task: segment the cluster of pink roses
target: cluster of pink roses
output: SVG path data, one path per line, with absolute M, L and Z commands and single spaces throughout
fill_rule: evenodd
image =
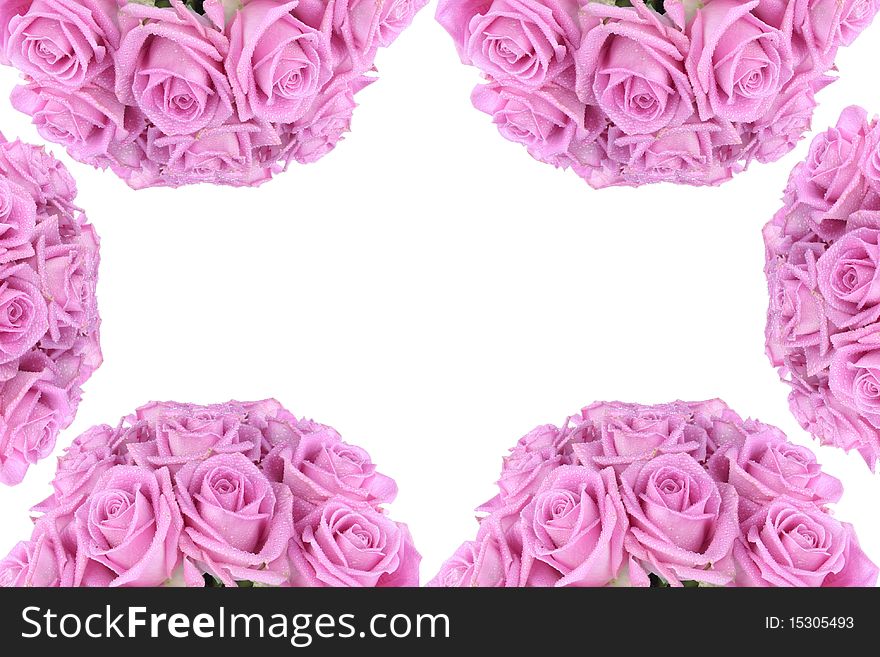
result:
M 476 540 L 462 545 L 429 586 L 695 586 L 874 586 L 879 570 L 860 549 L 852 526 L 836 520 L 825 506 L 841 498 L 842 484 L 822 471 L 810 450 L 792 444 L 777 428 L 741 418 L 719 400 L 699 403 L 678 402 L 657 406 L 611 403 L 594 403 L 560 427 L 541 426 L 523 437 L 505 460 L 497 497 L 477 510 L 484 516 Z
M 879 0 L 618 0 L 440 0 L 437 18 L 453 37 L 463 62 L 480 68 L 489 82 L 474 89 L 474 106 L 492 116 L 503 137 L 523 144 L 535 159 L 575 171 L 592 186 L 639 185 L 662 181 L 699 185 L 720 184 L 753 161 L 774 161 L 790 151 L 810 127 L 816 92 L 828 84 L 838 48 L 852 43 L 880 10 Z
M 851 107 L 844 111 L 837 126 L 816 137 L 806 159 L 793 170 L 785 196 L 785 205 L 764 229 L 767 262 L 766 269 L 770 297 L 766 333 L 767 354 L 791 389 L 789 404 L 798 421 L 821 442 L 858 451 L 872 469 L 880 458 L 880 240 L 880 124 L 861 108 Z
M 59 462 L 53 495 L 34 509 L 39 515 L 30 541 L 19 543 L 0 564 L 0 586 L 235 586 L 239 584 L 283 586 L 418 586 L 419 557 L 406 526 L 388 519 L 380 505 L 392 501 L 398 491 L 393 480 L 379 473 L 364 450 L 344 443 L 332 428 L 306 420 L 298 420 L 273 399 L 261 402 L 200 406 L 171 403 L 150 403 L 123 420 L 118 427 L 96 426 L 78 437 Z
M 58 433 L 72 422 L 81 394 L 81 386 L 102 362 L 99 340 L 99 320 L 95 293 L 98 264 L 98 237 L 82 212 L 74 205 L 76 186 L 65 167 L 42 149 L 17 142 L 8 142 L 0 135 L 0 484 L 19 484 L 30 465 L 52 453 Z
M 169 0 L 5 0 L 0 7 L 0 57 L 24 73 L 28 83 L 13 92 L 14 107 L 31 116 L 42 137 L 65 146 L 74 159 L 102 168 L 110 168 L 134 188 L 207 182 L 242 186 L 260 184 L 295 161 L 309 164 L 331 151 L 349 127 L 356 93 L 370 83 L 377 49 L 390 45 L 427 0 Z

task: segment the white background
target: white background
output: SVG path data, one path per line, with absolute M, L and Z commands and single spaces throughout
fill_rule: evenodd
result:
M 828 471 L 845 481 L 846 493 L 836 515 L 855 524 L 865 551 L 880 564 L 880 482 L 857 456 L 814 444 L 787 411 L 787 391 L 764 356 L 766 293 L 761 227 L 776 212 L 789 171 L 806 154 L 807 142 L 777 165 L 758 165 L 718 190 L 668 186 L 592 191 L 576 176 L 533 161 L 520 146 L 505 141 L 468 100 L 478 73 L 461 65 L 445 32 L 433 20 L 433 3 L 378 61 L 381 80 L 360 94 L 352 134 L 319 164 L 296 167 L 256 191 L 209 187 L 133 192 L 113 176 L 73 162 L 56 146 L 51 150 L 68 164 L 80 184 L 79 200 L 103 239 L 100 290 L 105 364 L 87 384 L 77 421 L 59 440 L 57 453 L 89 425 L 111 423 L 151 399 L 203 402 L 276 397 L 292 411 L 335 426 L 346 440 L 366 448 L 383 471 L 397 479 L 401 491 L 391 515 L 409 524 L 424 558 L 422 576 L 427 581 L 458 544 L 476 533 L 472 509 L 491 496 L 504 452 L 538 423 L 559 422 L 593 400 L 653 402 L 721 397 L 740 413 L 781 427 L 795 442 L 812 445 Z M 826 129 L 851 102 L 880 113 L 880 20 L 837 60 L 843 78 L 820 94 L 815 129 Z M 15 489 L 0 487 L 0 553 L 30 534 L 27 508 L 47 495 L 56 462 L 47 458 Z M 7 137 L 42 143 L 27 118 L 1 102 L 0 127 Z M 0 70 L 0 98 L 5 99 L 17 80 L 14 70 Z

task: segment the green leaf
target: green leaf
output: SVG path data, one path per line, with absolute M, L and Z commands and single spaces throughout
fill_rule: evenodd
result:
M 649 576 L 650 583 L 650 587 L 655 588 L 668 588 L 670 584 L 663 579 L 654 573 L 650 573 Z
M 215 578 L 211 575 L 207 573 L 203 575 L 205 582 L 205 586 L 208 588 L 224 588 L 225 586 L 222 582 Z
M 654 573 L 649 573 L 650 587 L 657 588 L 669 588 L 670 586 L 668 582 Z M 681 583 L 684 588 L 697 588 L 701 586 L 701 582 L 694 580 L 683 580 Z
M 645 4 L 650 8 L 660 14 L 664 14 L 665 10 L 663 4 L 665 0 L 645 0 Z M 633 6 L 631 0 L 616 0 L 609 4 L 616 4 L 616 6 L 625 8 Z

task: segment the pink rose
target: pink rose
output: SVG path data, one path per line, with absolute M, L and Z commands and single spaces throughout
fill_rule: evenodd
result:
M 436 12 L 436 20 L 452 37 L 459 55 L 464 63 L 469 63 L 466 50 L 469 38 L 471 20 L 478 15 L 482 15 L 489 10 L 492 0 L 440 0 Z
M 776 161 L 792 150 L 803 137 L 812 128 L 812 118 L 816 105 L 813 84 L 804 83 L 802 84 L 789 84 L 773 103 L 767 113 L 754 127 L 753 147 L 749 150 L 751 156 L 764 164 Z
M 599 452 L 595 447 L 575 445 L 574 450 L 581 462 L 592 462 L 601 468 L 612 466 L 619 472 L 631 463 L 653 457 L 657 454 L 689 453 L 704 459 L 706 446 L 706 432 L 698 427 L 689 424 L 690 411 L 687 407 L 671 405 L 665 408 L 624 404 L 597 404 L 583 410 L 584 418 L 592 421 L 599 429 Z
M 6 54 L 7 50 L 7 45 L 10 33 L 9 27 L 12 19 L 27 12 L 33 0 L 6 0 L 0 4 L 0 64 L 6 65 L 10 64 Z
M 34 0 L 24 15 L 13 17 L 9 24 L 9 36 L 6 45 L 6 55 L 13 65 L 39 83 L 70 89 L 78 89 L 112 66 L 112 54 L 119 44 L 119 31 L 116 20 L 117 6 L 115 0 Z
M 491 83 L 477 86 L 472 95 L 472 101 L 477 109 L 490 115 L 502 136 L 511 141 L 523 144 L 534 158 L 558 166 L 567 166 L 574 157 L 572 151 L 594 141 L 605 126 L 605 122 L 594 109 L 586 106 L 578 100 L 572 92 L 561 86 L 549 85 L 541 89 L 531 91 Z
M 181 560 L 177 546 L 183 525 L 167 468 L 152 472 L 140 467 L 118 465 L 104 473 L 86 502 L 76 510 L 78 538 L 77 573 L 80 578 L 92 560 L 110 570 L 115 576 L 108 586 L 159 586 L 169 579 Z
M 90 429 L 78 437 L 59 460 L 55 477 L 52 482 L 54 496 L 47 501 L 51 507 L 77 505 L 87 498 L 105 472 L 118 463 L 117 459 L 111 448 L 111 441 L 114 436 L 114 430 L 106 425 L 99 425 Z
M 566 427 L 562 429 L 552 424 L 538 426 L 520 439 L 511 451 L 542 452 L 548 448 L 553 452 L 564 456 L 571 453 L 570 442 L 581 442 L 585 439 L 583 435 L 593 426 L 588 423 L 577 423 L 577 418 L 571 418 Z
M 36 205 L 30 194 L 22 187 L 6 180 L 0 179 L 0 263 L 5 263 L 15 259 L 23 259 L 34 253 L 29 241 L 33 238 L 36 225 Z
M 743 537 L 738 539 L 734 547 L 734 554 L 738 569 L 736 584 L 740 586 L 796 586 L 821 587 L 844 586 L 876 586 L 879 570 L 861 550 L 851 525 L 839 522 L 829 514 L 811 505 L 798 504 L 784 498 L 770 504 L 743 525 Z
M 74 560 L 65 548 L 61 539 L 50 522 L 39 521 L 30 540 L 18 543 L 6 558 L 0 561 L 0 587 L 70 587 L 73 581 Z
M 236 581 L 243 580 L 278 585 L 288 578 L 286 552 L 293 530 L 292 498 L 290 490 L 284 485 L 270 483 L 260 469 L 240 453 L 216 455 L 202 462 L 192 462 L 181 469 L 176 478 L 180 507 L 185 522 L 180 548 L 187 557 L 228 586 L 234 586 Z
M 319 424 L 309 420 L 298 420 L 292 413 L 285 409 L 274 398 L 260 401 L 240 404 L 246 413 L 245 417 L 247 425 L 260 432 L 261 438 L 260 458 L 265 458 L 271 450 L 278 445 L 288 443 L 299 436 L 312 430 L 312 426 Z
M 651 134 L 669 126 L 682 125 L 694 112 L 694 94 L 684 66 L 684 60 L 689 48 L 688 39 L 668 19 L 661 17 L 639 0 L 631 7 L 624 8 L 597 4 L 586 5 L 589 16 L 603 20 L 586 32 L 577 54 L 577 95 L 587 105 L 598 104 L 624 134 Z
M 875 120 L 872 125 L 872 130 L 867 134 L 863 158 L 861 164 L 862 172 L 871 188 L 875 193 L 880 194 L 880 124 Z
M 155 439 L 155 433 L 146 421 L 134 421 L 130 418 L 125 418 L 116 429 L 113 436 L 111 446 L 112 451 L 120 458 L 123 464 L 130 465 L 137 465 L 132 454 L 130 449 L 132 445 L 151 442 Z
M 10 181 L 21 186 L 31 193 L 38 206 L 38 212 L 50 205 L 60 206 L 67 209 L 72 208 L 73 200 L 76 196 L 76 184 L 64 165 L 43 149 L 18 141 L 14 142 L 0 143 L 0 173 L 4 174 Z
M 762 434 L 768 431 L 775 431 L 775 429 L 752 420 L 743 421 L 739 415 L 719 400 L 715 400 L 707 404 L 719 404 L 717 408 L 698 410 L 695 406 L 693 422 L 707 432 L 707 454 L 710 458 L 716 453 L 722 451 L 727 447 L 732 445 L 737 446 L 742 444 L 745 439 L 754 434 Z M 705 459 L 698 459 L 702 464 Z
M 880 230 L 873 228 L 859 228 L 845 234 L 820 257 L 816 265 L 818 276 L 818 286 L 822 296 L 836 313 L 832 317 L 837 325 L 843 328 L 856 325 L 861 326 L 872 323 L 880 316 L 880 246 Z
M 146 179 L 141 182 L 129 181 L 137 187 L 150 186 L 160 179 L 164 185 L 177 186 L 203 182 L 219 181 L 233 186 L 245 186 L 266 181 L 271 177 L 272 169 L 253 162 L 254 145 L 261 137 L 261 128 L 255 124 L 230 123 L 214 128 L 209 128 L 196 135 L 166 136 L 154 129 L 149 129 L 147 148 L 150 159 L 154 162 L 162 163 L 162 170 L 156 172 L 156 177 Z
M 781 259 L 772 261 L 768 270 L 768 281 L 770 296 L 767 331 L 770 339 L 770 346 L 773 351 L 784 351 L 794 348 L 809 350 L 811 363 L 827 352 L 830 345 L 825 305 L 817 294 L 818 286 L 817 262 L 822 255 L 823 245 L 812 242 L 799 242 L 790 249 L 787 262 Z
M 846 450 L 856 449 L 871 467 L 880 455 L 880 436 L 878 430 L 853 410 L 842 405 L 829 390 L 825 389 L 808 394 L 795 387 L 788 399 L 792 412 L 805 429 L 820 439 L 823 444 L 835 444 Z
M 123 103 L 140 107 L 153 124 L 166 135 L 193 135 L 206 128 L 219 127 L 232 116 L 232 94 L 223 66 L 228 50 L 228 40 L 209 20 L 187 8 L 178 0 L 173 0 L 171 8 L 158 8 L 128 3 L 122 10 L 125 21 L 123 38 L 116 56 L 116 94 Z
M 28 573 L 31 560 L 30 555 L 33 549 L 33 545 L 31 541 L 21 541 L 15 545 L 8 555 L 2 560 L 0 560 L 0 587 L 24 587 L 28 586 Z
M 463 587 L 488 587 L 492 588 L 515 587 L 552 587 L 557 585 L 561 578 L 560 572 L 524 551 L 523 534 L 520 521 L 503 510 L 482 520 L 476 540 L 473 544 L 463 546 L 458 553 L 458 559 L 451 560 L 447 565 L 454 567 L 456 572 L 451 572 L 444 566 L 446 586 Z M 436 579 L 430 586 L 441 586 Z
M 719 480 L 729 483 L 736 489 L 740 499 L 739 517 L 748 517 L 765 504 L 781 496 L 787 496 L 794 499 L 821 504 L 838 502 L 843 493 L 843 486 L 838 479 L 823 472 L 814 455 L 809 449 L 790 443 L 782 433 L 775 429 L 768 429 L 763 432 L 750 435 L 739 445 L 733 445 L 715 454 L 709 463 L 709 472 Z
M 71 349 L 79 335 L 96 333 L 99 323 L 96 295 L 98 256 L 98 238 L 92 228 L 83 231 L 75 242 L 42 247 L 38 251 L 38 267 L 41 278 L 41 289 L 48 302 L 48 333 L 40 344 L 43 349 Z
M 334 498 L 315 510 L 299 524 L 290 548 L 291 568 L 291 582 L 292 586 L 380 587 L 417 586 L 420 556 L 414 547 L 409 531 L 405 525 L 395 522 L 368 506 L 354 505 L 342 498 Z
M 519 440 L 517 444 L 504 459 L 501 477 L 498 483 L 500 494 L 477 509 L 478 513 L 490 513 L 505 508 L 511 513 L 518 513 L 532 495 L 537 491 L 546 475 L 560 465 L 573 463 L 570 441 L 577 430 L 562 430 L 553 425 L 543 425 L 534 429 Z
M 559 466 L 569 463 L 570 459 L 564 456 L 551 447 L 525 449 L 517 446 L 504 460 L 501 477 L 497 483 L 500 491 L 498 498 L 484 505 L 483 510 L 490 510 L 509 506 L 518 510 L 527 503 L 528 499 L 539 489 L 545 477 Z
M 173 472 L 190 461 L 201 461 L 215 454 L 243 453 L 252 461 L 259 460 L 261 436 L 258 430 L 243 425 L 244 410 L 225 407 L 218 407 L 151 403 L 137 410 L 134 419 L 147 422 L 151 432 L 151 440 L 140 440 L 128 446 L 128 451 L 139 466 L 152 468 L 169 467 Z
M 39 286 L 39 280 L 35 271 L 26 265 L 13 265 L 0 274 L 0 350 L 0 364 L 7 363 L 20 357 L 34 347 L 43 337 L 48 329 L 47 307 Z
M 837 335 L 834 339 L 835 351 L 832 357 L 829 373 L 829 384 L 831 392 L 846 405 L 858 411 L 874 427 L 880 429 L 880 330 L 877 325 L 873 325 L 850 333 Z
M 443 566 L 440 575 L 429 583 L 430 587 L 481 588 L 506 588 L 521 586 L 522 564 L 522 542 L 518 527 L 511 527 L 506 530 L 494 515 L 483 521 L 475 541 L 461 546 L 454 557 Z
M 397 487 L 392 479 L 378 472 L 366 451 L 358 447 L 342 442 L 334 430 L 309 433 L 290 443 L 276 447 L 264 460 L 264 469 L 270 477 L 285 484 L 292 492 L 297 502 L 295 513 L 297 518 L 307 514 L 316 506 L 335 496 L 343 497 L 354 503 L 364 502 L 373 505 L 392 502 L 397 494 Z
M 352 115 L 356 105 L 354 95 L 372 81 L 368 78 L 361 77 L 349 82 L 330 83 L 318 96 L 308 113 L 290 126 L 289 146 L 280 157 L 289 161 L 291 158 L 302 164 L 314 162 L 330 152 L 350 129 Z
M 509 82 L 533 90 L 555 79 L 562 72 L 573 64 L 574 49 L 580 36 L 580 31 L 573 17 L 577 15 L 578 5 L 574 0 L 494 0 L 482 7 L 473 7 L 480 12 L 470 17 L 468 25 L 463 31 L 467 41 L 462 45 L 469 61 L 500 82 Z
M 842 234 L 845 222 L 852 213 L 861 208 L 867 189 L 866 182 L 860 174 L 860 166 L 865 151 L 867 116 L 863 108 L 851 107 L 844 110 L 837 125 L 816 138 L 811 145 L 806 161 L 795 169 L 790 185 L 797 198 L 797 203 L 812 213 L 810 220 L 815 231 L 825 240 L 835 240 Z
M 333 30 L 342 36 L 346 46 L 355 61 L 359 63 L 371 62 L 378 47 L 388 47 L 405 28 L 409 26 L 417 12 L 427 4 L 427 0 L 340 0 L 333 5 Z
M 790 38 L 802 38 L 814 62 L 813 66 L 827 68 L 832 66 L 838 47 L 852 44 L 857 36 L 869 26 L 880 7 L 877 0 L 763 0 L 755 10 L 756 15 L 770 24 L 785 31 Z
M 732 170 L 716 158 L 716 146 L 725 139 L 722 127 L 717 124 L 694 121 L 662 131 L 661 136 L 645 135 L 627 136 L 614 126 L 610 127 L 608 150 L 610 160 L 619 164 L 628 183 L 635 185 L 660 182 L 673 182 L 682 184 L 715 185 L 732 178 Z
M 475 583 L 475 566 L 479 559 L 481 544 L 474 541 L 468 541 L 463 544 L 455 551 L 454 555 L 443 564 L 439 572 L 426 586 L 430 588 L 462 588 L 482 585 Z
M 48 456 L 54 448 L 58 432 L 69 424 L 72 419 L 72 407 L 67 391 L 56 384 L 58 373 L 48 357 L 40 353 L 34 353 L 23 358 L 19 366 L 20 370 L 14 377 L 3 383 L 0 389 L 0 483 L 13 485 L 21 482 L 29 466 Z
M 767 113 L 783 87 L 793 76 L 793 62 L 783 34 L 757 18 L 752 11 L 759 6 L 759 1 L 743 2 L 736 0 L 713 0 L 700 9 L 688 29 L 691 45 L 686 65 L 696 96 L 700 117 L 704 121 L 716 116 L 735 122 L 754 122 Z
M 680 586 L 683 581 L 695 581 L 721 585 L 728 583 L 733 575 L 729 560 L 734 540 L 738 532 L 737 493 L 731 485 L 716 483 L 701 465 L 687 454 L 666 454 L 647 462 L 635 462 L 621 476 L 621 490 L 625 507 L 630 516 L 631 528 L 625 547 L 630 554 L 630 577 L 636 585 L 648 585 L 647 572 L 654 572 L 673 586 Z
M 545 480 L 539 491 L 521 513 L 524 551 L 557 571 L 561 576 L 556 586 L 604 586 L 616 579 L 623 563 L 623 544 L 628 524 L 613 470 L 609 468 L 601 472 L 578 466 L 562 466 L 553 471 Z
M 15 87 L 10 101 L 17 110 L 30 116 L 39 133 L 47 140 L 63 145 L 74 159 L 104 167 L 113 156 L 114 149 L 133 140 L 144 125 L 143 117 L 136 108 L 122 105 L 112 90 L 94 86 L 88 86 L 73 92 L 31 85 Z
M 280 3 L 275 0 L 252 0 L 240 9 L 228 30 L 230 40 L 226 68 L 236 100 L 239 118 L 245 122 L 255 117 L 260 120 L 282 123 L 291 123 L 305 114 L 332 74 L 329 44 L 324 34 L 294 17 L 290 12 L 298 5 L 298 0 Z
M 834 36 L 836 44 L 840 46 L 847 46 L 852 45 L 857 37 L 871 25 L 880 8 L 879 0 L 846 0 L 830 5 L 829 0 L 822 2 L 814 3 L 811 8 L 814 19 L 814 25 L 820 20 L 828 15 L 823 6 L 833 6 L 836 13 L 835 17 L 836 21 L 832 21 L 830 32 Z

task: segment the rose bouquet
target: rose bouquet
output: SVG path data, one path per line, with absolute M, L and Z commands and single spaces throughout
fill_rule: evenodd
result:
M 95 292 L 99 256 L 97 235 L 83 213 L 74 205 L 76 186 L 65 167 L 41 148 L 5 140 L 0 134 L 0 483 L 11 485 L 21 482 L 29 466 L 52 453 L 58 433 L 72 422 L 81 394 L 81 386 L 102 362 L 99 340 L 99 320 Z
M 874 586 L 879 570 L 860 549 L 852 526 L 837 520 L 826 506 L 842 496 L 842 484 L 822 470 L 809 450 L 790 443 L 780 430 L 753 420 L 744 421 L 720 400 L 700 403 L 677 402 L 658 406 L 612 403 L 592 404 L 562 426 L 540 426 L 521 439 L 505 460 L 497 497 L 478 509 L 482 517 L 476 540 L 462 545 L 429 586 L 515 587 L 520 586 Z
M 664 181 L 696 185 L 717 185 L 744 169 L 751 161 L 772 162 L 790 151 L 810 127 L 816 92 L 828 84 L 838 48 L 850 44 L 871 22 L 880 7 L 879 0 L 609 0 L 440 0 L 437 17 L 453 38 L 462 61 L 480 69 L 487 80 L 473 91 L 473 105 L 491 116 L 504 138 L 524 144 L 534 158 L 561 168 L 570 168 L 594 187 L 645 184 Z
M 23 73 L 27 83 L 13 91 L 12 102 L 17 109 L 31 116 L 42 137 L 65 146 L 73 159 L 102 168 L 109 168 L 135 188 L 208 182 L 238 186 L 259 185 L 294 161 L 310 164 L 331 151 L 349 127 L 356 93 L 370 83 L 378 48 L 389 46 L 427 0 L 103 0 L 4 0 L 0 9 L 0 56 Z
M 38 514 L 31 539 L 18 544 L 0 564 L 0 586 L 232 586 L 241 585 L 366 587 L 418 586 L 419 557 L 406 526 L 388 519 L 381 505 L 393 501 L 397 491 L 393 480 L 377 471 L 366 451 L 343 442 L 332 428 L 293 416 L 274 400 L 203 406 L 154 402 L 139 409 L 116 427 L 96 426 L 78 437 L 59 462 L 52 495 L 33 510 Z
M 816 137 L 805 160 L 793 170 L 785 196 L 785 205 L 765 228 L 766 270 L 770 297 L 766 333 L 767 354 L 783 379 L 791 386 L 790 407 L 801 425 L 822 442 L 858 451 L 873 470 L 880 456 L 880 240 L 880 124 L 860 108 L 850 107 L 844 111 L 837 126 Z

